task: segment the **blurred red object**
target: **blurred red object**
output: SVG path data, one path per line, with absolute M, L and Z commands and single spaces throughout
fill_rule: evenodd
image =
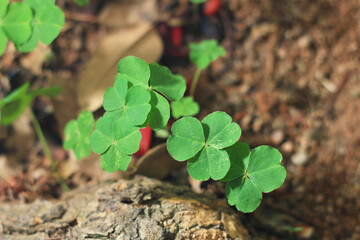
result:
M 135 153 L 135 155 L 140 156 L 144 155 L 149 149 L 151 144 L 152 136 L 152 131 L 150 127 L 148 125 L 146 128 L 140 129 L 140 131 L 142 135 L 141 141 L 140 142 L 140 146 L 139 150 Z
M 172 45 L 176 48 L 180 48 L 182 46 L 183 36 L 183 29 L 179 26 L 171 28 L 171 39 Z
M 205 15 L 209 17 L 216 15 L 219 11 L 221 7 L 221 0 L 209 0 L 204 4 L 204 8 L 203 10 Z

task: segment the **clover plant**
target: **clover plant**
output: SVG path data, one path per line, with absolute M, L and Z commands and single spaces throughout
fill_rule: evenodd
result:
M 262 198 L 262 193 L 270 192 L 281 186 L 286 176 L 286 171 L 281 165 L 282 157 L 279 151 L 269 146 L 261 146 L 251 150 L 247 144 L 239 142 L 241 134 L 241 128 L 227 113 L 220 111 L 213 112 L 200 121 L 193 117 L 187 116 L 199 111 L 198 106 L 191 97 L 183 97 L 186 88 L 185 81 L 181 76 L 172 74 L 168 68 L 154 63 L 149 64 L 138 58 L 131 56 L 119 61 L 115 78 L 114 85 L 105 91 L 103 103 L 105 111 L 104 115 L 98 119 L 92 132 L 93 122 L 91 113 L 86 112 L 79 116 L 78 120 L 69 122 L 65 130 L 66 137 L 64 145 L 67 149 L 74 148 L 76 156 L 80 158 L 89 154 L 88 137 L 90 133 L 90 143 L 92 149 L 95 153 L 100 154 L 101 166 L 107 172 L 123 171 L 127 170 L 132 154 L 138 151 L 141 139 L 140 129 L 149 125 L 152 130 L 162 130 L 168 122 L 170 109 L 169 100 L 173 114 L 177 118 L 183 116 L 172 125 L 171 132 L 166 144 L 169 154 L 177 161 L 187 161 L 187 168 L 190 175 L 195 179 L 202 181 L 210 179 L 219 180 L 227 184 L 225 188 L 229 204 L 244 212 L 253 212 L 259 205 Z M 223 52 L 217 48 L 218 53 L 196 61 L 201 62 L 200 70 L 205 67 L 219 55 Z M 213 47 L 213 42 L 209 45 Z
M 93 116 L 91 112 L 85 110 L 79 114 L 77 120 L 72 120 L 68 122 L 65 128 L 65 135 L 64 148 L 67 150 L 73 149 L 74 152 L 77 159 L 79 160 L 84 157 L 88 157 L 91 153 L 90 138 L 90 133 L 92 132 L 94 125 L 94 120 Z
M 48 45 L 58 36 L 64 24 L 64 14 L 62 10 L 55 5 L 55 0 L 25 0 L 22 2 L 15 2 L 9 5 L 9 0 L 0 0 L 0 57 L 5 50 L 8 40 L 12 41 L 17 49 L 22 52 L 28 52 L 33 50 L 38 44 L 39 40 L 45 44 Z
M 204 40 L 201 42 L 197 44 L 196 43 L 192 43 L 189 45 L 190 49 L 190 61 L 196 65 L 197 67 L 192 84 L 190 90 L 190 96 L 194 96 L 195 91 L 201 72 L 209 66 L 211 62 L 215 61 L 218 57 L 225 56 L 226 52 L 224 48 L 223 47 L 219 45 L 217 41 L 213 39 L 209 40 Z
M 41 88 L 33 90 L 29 90 L 29 83 L 27 82 L 18 88 L 2 99 L 0 101 L 0 123 L 5 126 L 9 125 L 18 118 L 19 118 L 24 111 L 29 107 L 35 131 L 39 139 L 43 146 L 44 152 L 50 162 L 52 170 L 54 171 L 62 188 L 65 190 L 69 189 L 65 182 L 57 171 L 55 164 L 52 158 L 50 150 L 45 138 L 43 132 L 37 119 L 35 115 L 30 106 L 31 102 L 38 96 L 55 97 L 61 93 L 61 87 L 53 87 Z
M 199 111 L 200 109 L 199 104 L 195 101 L 194 101 L 192 96 L 186 96 L 188 97 L 184 97 L 177 101 L 171 102 L 171 111 L 173 118 L 177 119 L 184 116 L 192 116 L 196 115 Z

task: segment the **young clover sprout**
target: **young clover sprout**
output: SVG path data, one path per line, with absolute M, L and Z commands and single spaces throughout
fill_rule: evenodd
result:
M 22 52 L 28 52 L 33 50 L 38 44 L 39 40 L 45 44 L 49 45 L 58 35 L 61 29 L 64 25 L 64 14 L 62 10 L 55 5 L 55 0 L 25 0 L 22 2 L 16 2 L 9 4 L 10 0 L 0 0 L 0 57 L 6 49 L 8 39 L 12 41 L 17 49 Z
M 208 0 L 191 0 L 189 1 L 195 4 L 198 4 L 206 2 Z
M 87 5 L 88 3 L 89 5 L 89 0 L 74 0 L 74 2 L 80 6 L 82 6 L 82 7 Z
M 215 61 L 218 57 L 225 56 L 226 52 L 224 48 L 221 46 L 219 46 L 217 41 L 215 40 L 204 40 L 198 44 L 192 43 L 189 45 L 190 49 L 190 61 L 196 65 L 197 69 L 194 76 L 190 90 L 190 96 L 194 96 L 195 91 L 201 72 L 209 66 L 211 62 Z
M 184 97 L 177 101 L 171 102 L 171 110 L 173 118 L 177 119 L 181 117 L 189 116 L 193 116 L 197 114 L 199 112 L 200 108 L 198 103 L 194 101 L 192 96 L 186 96 L 188 97 Z
M 28 108 L 35 97 L 40 96 L 55 97 L 61 93 L 61 87 L 54 87 L 42 88 L 28 91 L 29 83 L 26 83 L 11 93 L 0 101 L 0 123 L 5 126 L 9 125 L 14 121 Z M 65 182 L 57 171 L 56 167 L 52 158 L 50 150 L 45 138 L 43 132 L 37 119 L 34 113 L 30 107 L 30 111 L 35 131 L 39 139 L 43 146 L 44 152 L 47 157 L 50 161 L 51 167 L 56 174 L 61 187 L 65 190 L 69 189 Z
M 91 112 L 85 110 L 79 114 L 77 120 L 73 120 L 69 121 L 65 127 L 64 133 L 65 135 L 65 140 L 63 144 L 64 148 L 67 150 L 73 149 L 75 155 L 78 160 L 84 157 L 88 157 L 91 152 L 90 140 L 90 136 L 89 136 L 93 129 L 95 121 Z

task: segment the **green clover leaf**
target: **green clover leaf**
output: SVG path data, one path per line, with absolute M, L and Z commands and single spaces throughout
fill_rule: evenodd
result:
M 205 69 L 209 66 L 211 62 L 215 61 L 218 57 L 225 56 L 226 52 L 224 48 L 221 46 L 219 46 L 216 40 L 203 40 L 202 42 L 198 44 L 192 43 L 189 45 L 190 49 L 190 61 L 195 64 L 196 64 L 199 69 Z
M 181 98 L 185 92 L 186 86 L 185 80 L 181 76 L 173 75 L 169 69 L 155 63 L 147 64 L 144 60 L 131 56 L 120 59 L 117 67 L 119 74 L 117 75 L 117 79 L 122 82 L 122 91 L 125 91 L 126 83 L 134 87 L 141 87 L 147 90 L 150 94 L 150 102 L 151 108 L 148 112 L 144 111 L 140 118 L 139 111 L 133 114 L 133 117 L 138 119 L 129 119 L 134 125 L 143 127 L 147 125 L 154 130 L 159 130 L 165 127 L 170 117 L 170 106 L 165 96 L 171 100 L 177 100 Z M 108 93 L 109 97 L 104 103 L 104 106 L 107 111 L 111 111 L 109 107 L 105 105 L 110 105 L 111 98 L 117 94 Z M 113 113 L 107 113 L 107 116 L 118 117 L 122 116 L 122 113 L 117 111 Z M 120 89 L 117 89 L 119 95 L 118 99 L 122 103 L 124 99 L 124 94 L 120 95 Z M 140 97 L 134 95 L 134 99 Z M 147 115 L 146 122 L 144 116 Z M 134 121 L 138 121 L 135 125 Z M 115 106 L 117 103 L 113 103 Z
M 57 87 L 41 88 L 36 90 L 32 90 L 28 92 L 27 91 L 29 87 L 29 83 L 25 83 L 0 101 L 0 109 L 1 111 L 0 116 L 1 120 L 0 121 L 2 125 L 9 125 L 21 115 L 24 111 L 30 104 L 34 98 L 41 95 L 43 96 L 54 97 L 58 95 L 61 91 L 61 87 Z
M 32 24 L 33 31 L 30 39 L 26 43 L 20 44 L 16 44 L 16 47 L 19 51 L 26 52 L 32 51 L 38 44 L 39 40 L 45 44 L 48 45 L 52 43 L 54 39 L 58 36 L 65 22 L 64 19 L 64 13 L 60 8 L 55 5 L 55 0 L 24 0 L 24 3 L 28 4 L 33 10 L 35 14 Z
M 196 119 L 191 117 L 185 117 L 179 120 L 174 123 L 171 130 L 173 135 L 167 140 L 167 147 L 168 151 L 173 158 L 179 161 L 183 161 L 189 159 L 188 164 L 188 169 L 189 173 L 194 179 L 201 180 L 208 180 L 210 177 L 215 180 L 218 180 L 224 177 L 227 173 L 230 167 L 230 161 L 228 153 L 223 149 L 232 145 L 240 138 L 241 130 L 238 124 L 232 122 L 232 120 L 230 116 L 224 112 L 219 111 L 208 115 L 203 119 L 201 123 Z
M 104 96 L 103 105 L 105 110 L 109 112 L 107 116 L 112 116 L 118 118 L 123 116 L 127 118 L 132 124 L 136 126 L 141 125 L 147 120 L 147 117 L 151 109 L 151 105 L 149 102 L 151 98 L 149 91 L 141 86 L 135 86 L 128 88 L 128 83 L 123 74 L 118 74 L 116 78 L 114 86 L 107 89 Z
M 27 4 L 18 2 L 13 3 L 9 5 L 9 0 L 0 0 L 0 56 L 4 52 L 7 44 L 8 38 L 16 44 L 21 44 L 26 42 L 31 37 L 32 31 L 31 22 L 33 15 L 31 8 Z
M 138 128 L 134 126 L 129 122 L 127 118 L 122 118 L 115 120 L 110 117 L 104 116 L 99 118 L 95 126 L 95 129 L 91 135 L 90 140 L 93 151 L 101 155 L 101 167 L 106 171 L 111 173 L 117 171 L 124 171 L 126 170 L 131 159 L 131 154 L 135 153 L 139 149 L 141 137 L 141 134 Z
M 68 122 L 65 128 L 64 132 L 65 136 L 65 140 L 63 145 L 66 150 L 74 149 L 73 150 L 77 159 L 79 160 L 84 157 L 88 157 L 91 153 L 90 138 L 90 134 L 93 129 L 94 125 L 94 119 L 92 113 L 88 111 L 83 111 L 78 116 L 77 120 L 72 120 Z
M 160 65 L 156 63 L 150 63 L 149 65 L 151 74 L 150 79 L 150 84 L 151 88 L 161 93 L 167 98 L 172 101 L 176 101 L 182 98 L 185 92 L 186 88 L 186 80 L 180 75 L 176 75 L 172 74 L 170 70 L 166 67 Z
M 278 150 L 269 146 L 260 146 L 251 151 L 246 143 L 237 143 L 226 149 L 230 158 L 231 163 L 231 167 L 228 173 L 222 181 L 227 182 L 226 187 L 226 193 L 229 205 L 233 206 L 235 205 L 238 210 L 246 213 L 254 211 L 261 204 L 262 192 L 265 193 L 271 192 L 282 185 L 286 176 L 286 172 L 285 167 L 281 166 L 282 156 Z
M 199 112 L 200 108 L 198 103 L 194 101 L 192 96 L 189 96 L 182 98 L 179 100 L 171 103 L 171 107 L 172 115 L 175 119 L 177 119 L 184 116 L 193 116 L 197 114 Z

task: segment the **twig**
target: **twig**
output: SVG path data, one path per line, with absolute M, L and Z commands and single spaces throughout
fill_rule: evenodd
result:
M 329 100 L 327 109 L 326 114 L 326 115 L 330 115 L 331 111 L 332 112 L 335 102 L 348 81 L 349 81 L 351 75 L 351 71 L 348 71 L 344 76 L 341 82 L 337 88 L 337 89 L 331 96 Z
M 43 147 L 44 153 L 48 158 L 49 159 L 52 171 L 54 171 L 55 174 L 61 187 L 64 191 L 68 191 L 70 190 L 64 180 L 59 173 L 55 165 L 53 158 L 52 158 L 50 150 L 39 123 L 32 109 L 30 107 L 30 112 L 32 116 L 33 126 L 34 124 L 35 131 Z

